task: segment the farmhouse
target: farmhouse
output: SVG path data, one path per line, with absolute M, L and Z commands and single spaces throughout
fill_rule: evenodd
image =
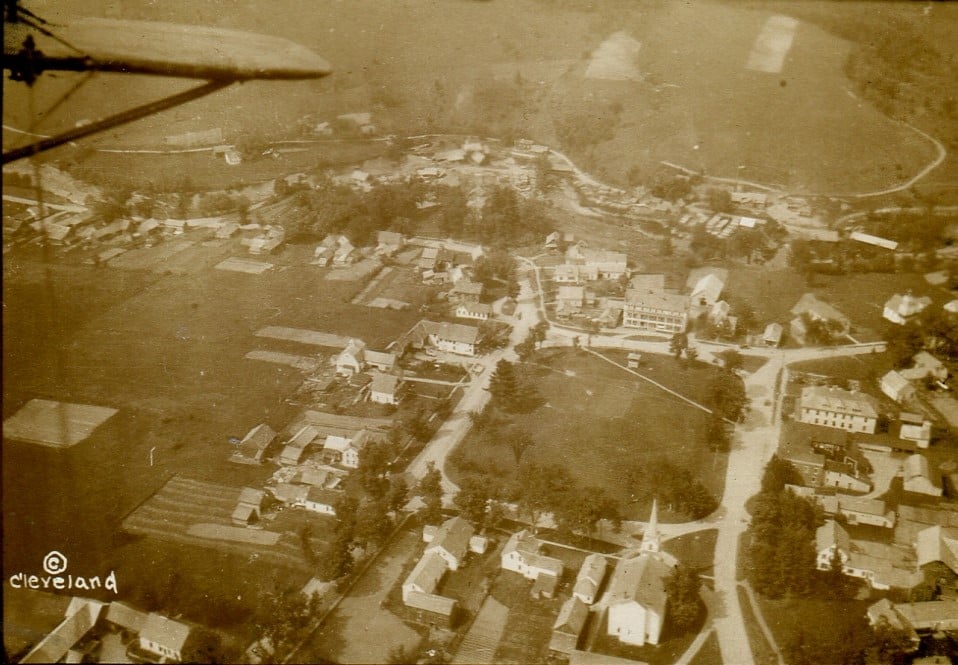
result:
M 556 266 L 553 278 L 557 284 L 580 284 L 586 281 L 594 281 L 598 279 L 598 271 L 597 266 L 570 264 L 564 264 Z
M 880 381 L 880 387 L 883 393 L 895 402 L 902 403 L 912 400 L 916 394 L 916 388 L 904 377 L 894 369 L 883 375 Z
M 249 487 L 245 487 L 241 492 L 235 509 L 232 515 L 232 520 L 234 524 L 241 526 L 245 526 L 259 519 L 265 503 L 266 499 L 264 491 Z
M 399 394 L 402 383 L 400 377 L 395 375 L 382 373 L 377 371 L 372 373 L 372 380 L 370 387 L 369 397 L 372 402 L 381 404 L 396 405 L 399 403 Z
M 350 376 L 362 372 L 365 363 L 364 356 L 365 344 L 362 340 L 356 339 L 351 339 L 341 353 L 336 357 L 336 373 L 343 376 Z
M 313 512 L 335 516 L 336 512 L 335 506 L 338 499 L 342 496 L 342 492 L 326 489 L 319 487 L 309 487 L 303 500 L 303 504 L 306 509 Z
M 330 434 L 325 441 L 323 451 L 326 458 L 347 468 L 355 469 L 359 467 L 360 453 L 372 437 L 367 430 L 360 430 L 350 435 L 340 435 Z
M 791 309 L 790 313 L 795 317 L 791 323 L 791 331 L 792 337 L 801 344 L 805 344 L 807 331 L 803 318 L 806 314 L 810 320 L 824 323 L 832 328 L 837 335 L 847 335 L 850 329 L 850 320 L 836 308 L 820 300 L 813 293 L 805 293 Z
M 728 271 L 720 268 L 703 268 L 692 271 L 687 281 L 687 285 L 691 288 L 690 297 L 693 306 L 699 308 L 708 308 L 715 304 L 719 299 L 727 281 Z
M 884 304 L 883 313 L 883 318 L 899 325 L 904 325 L 926 309 L 932 303 L 931 298 L 927 297 L 915 297 L 910 292 L 903 295 L 895 294 Z
M 152 612 L 147 615 L 139 635 L 139 646 L 143 649 L 162 658 L 177 661 L 184 661 L 184 648 L 191 634 L 191 628 L 187 625 Z
M 450 300 L 459 303 L 469 303 L 478 304 L 484 290 L 482 283 L 464 279 L 456 283 L 449 294 Z
M 927 458 L 920 454 L 914 454 L 906 458 L 903 467 L 903 484 L 905 491 L 934 496 L 942 496 L 943 492 L 941 475 L 939 471 L 931 466 Z
M 932 422 L 924 419 L 920 416 L 906 413 L 902 413 L 899 417 L 901 421 L 900 425 L 899 434 L 900 439 L 914 443 L 917 448 L 921 449 L 930 447 Z
M 579 639 L 589 614 L 589 606 L 575 596 L 571 596 L 562 606 L 553 627 L 552 634 L 549 645 L 550 651 L 566 654 L 570 653 L 577 648 Z
M 503 549 L 501 555 L 501 565 L 502 569 L 518 573 L 529 579 L 539 582 L 541 577 L 543 586 L 539 590 L 540 594 L 551 598 L 563 570 L 563 565 L 561 560 L 541 554 L 542 544 L 538 539 L 527 530 L 523 529 L 510 537 Z
M 895 512 L 887 508 L 887 504 L 883 500 L 841 496 L 826 496 L 817 496 L 818 502 L 822 505 L 825 516 L 841 515 L 849 525 L 871 525 L 886 528 L 894 528 L 895 522 Z
M 240 442 L 230 457 L 230 461 L 245 464 L 261 464 L 264 460 L 269 447 L 276 438 L 277 434 L 269 425 L 263 423 L 252 428 Z
M 491 306 L 487 304 L 475 303 L 460 303 L 455 310 L 455 315 L 459 318 L 464 318 L 484 321 L 489 319 L 493 311 Z
M 913 364 L 910 368 L 899 370 L 900 374 L 909 381 L 918 381 L 923 380 L 929 377 L 935 380 L 942 381 L 946 380 L 949 374 L 947 369 L 942 362 L 926 351 L 920 351 L 913 356 L 912 360 Z
M 407 335 L 404 342 L 420 348 L 428 343 L 441 350 L 460 355 L 471 356 L 476 356 L 476 347 L 480 338 L 479 329 L 472 326 L 442 322 L 443 323 L 421 320 Z
M 841 389 L 836 387 L 808 386 L 802 389 L 799 405 L 799 418 L 801 422 L 846 430 L 848 431 L 874 433 L 877 425 L 878 413 L 872 398 L 865 394 Z
M 685 296 L 630 289 L 626 293 L 625 302 L 623 310 L 623 326 L 669 333 L 685 332 L 688 321 L 689 298 Z
M 581 242 L 569 247 L 566 252 L 566 263 L 595 267 L 599 278 L 606 279 L 617 279 L 627 273 L 627 255 L 624 253 L 585 247 Z
M 852 540 L 845 529 L 834 520 L 829 519 L 816 532 L 816 567 L 823 571 L 831 569 L 835 556 L 841 561 L 842 571 L 845 575 L 866 580 L 873 589 L 883 590 L 892 588 L 911 589 L 921 583 L 922 577 L 908 548 L 904 548 L 859 540 Z
M 572 595 L 587 605 L 594 603 L 599 589 L 604 579 L 607 567 L 607 561 L 602 555 L 593 553 L 587 556 L 584 560 L 577 576 Z
M 454 517 L 447 520 L 439 527 L 428 525 L 423 528 L 423 541 L 428 544 L 424 551 L 428 554 L 434 554 L 443 559 L 450 570 L 457 570 L 463 565 L 467 552 L 483 553 L 486 549 L 488 542 L 486 538 L 474 535 L 474 530 L 471 524 L 461 517 Z

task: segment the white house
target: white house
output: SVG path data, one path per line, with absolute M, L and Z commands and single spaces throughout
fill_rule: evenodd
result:
M 350 437 L 333 434 L 328 435 L 324 444 L 324 452 L 330 453 L 334 459 L 338 459 L 338 463 L 347 468 L 358 468 L 360 453 L 367 443 L 370 437 L 368 430 L 359 430 Z
M 489 319 L 492 314 L 493 310 L 491 305 L 479 303 L 464 303 L 459 304 L 455 310 L 455 315 L 459 318 L 464 318 L 484 321 Z
M 400 377 L 395 375 L 382 373 L 377 371 L 372 373 L 372 380 L 370 387 L 369 397 L 372 402 L 381 404 L 396 405 L 399 403 L 399 392 L 401 385 L 401 381 Z
M 601 554 L 589 554 L 584 560 L 577 576 L 572 595 L 587 605 L 594 603 L 596 599 L 596 595 L 605 577 L 607 566 L 607 560 Z
M 430 336 L 436 347 L 441 350 L 459 355 L 476 356 L 476 346 L 479 340 L 479 329 L 473 326 L 443 322 L 438 324 Z
M 941 475 L 939 471 L 931 466 L 927 458 L 920 454 L 914 454 L 906 458 L 903 468 L 903 482 L 905 491 L 934 496 L 942 496 L 943 492 Z
M 610 580 L 608 589 L 601 602 L 608 610 L 607 634 L 616 637 L 623 643 L 633 645 L 658 644 L 666 616 L 667 596 L 664 583 L 673 568 L 654 553 L 633 551 L 620 558 Z
M 423 531 L 423 540 L 428 544 L 425 550 L 425 554 L 434 554 L 443 559 L 450 570 L 457 570 L 464 562 L 467 552 L 483 553 L 487 545 L 487 540 L 483 537 L 475 535 L 472 525 L 461 517 L 454 517 L 447 520 L 438 528 L 426 525 Z
M 903 376 L 894 369 L 883 375 L 880 381 L 880 388 L 884 394 L 896 402 L 901 403 L 909 401 L 915 397 L 916 391 L 915 387 Z
M 775 321 L 767 325 L 763 333 L 762 339 L 766 346 L 776 347 L 780 345 L 783 333 L 783 326 Z
M 364 369 L 365 363 L 365 343 L 359 339 L 350 339 L 347 345 L 340 354 L 336 357 L 336 373 L 343 376 L 350 376 L 360 373 Z
M 563 565 L 561 560 L 541 554 L 542 544 L 539 540 L 527 530 L 523 529 L 510 537 L 501 553 L 501 565 L 502 569 L 518 573 L 529 579 L 535 580 L 543 575 L 550 576 L 558 580 L 563 570 Z
M 916 297 L 910 293 L 893 295 L 884 305 L 883 312 L 883 317 L 888 320 L 899 325 L 904 325 L 909 321 L 919 314 L 930 305 L 932 301 L 929 297 Z
M 139 635 L 139 647 L 160 657 L 181 662 L 184 658 L 184 648 L 191 633 L 190 626 L 155 613 L 149 613 L 146 618 Z
M 900 370 L 899 373 L 905 378 L 910 381 L 921 381 L 928 377 L 938 381 L 943 381 L 947 379 L 949 375 L 948 370 L 942 362 L 926 351 L 921 351 L 914 355 L 912 359 L 913 363 L 912 367 Z
M 877 425 L 878 413 L 871 397 L 861 393 L 844 390 L 836 387 L 816 386 L 806 386 L 802 391 L 799 406 L 799 418 L 801 422 L 857 432 L 874 433 Z
M 310 511 L 333 516 L 336 516 L 335 503 L 343 493 L 331 490 L 313 486 L 309 487 L 303 504 L 306 509 Z

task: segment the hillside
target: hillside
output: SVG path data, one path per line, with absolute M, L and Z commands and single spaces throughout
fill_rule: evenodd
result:
M 623 183 L 630 168 L 648 180 L 663 159 L 715 175 L 782 184 L 793 190 L 851 192 L 884 187 L 905 180 L 928 162 L 934 154 L 930 143 L 857 97 L 844 72 L 851 44 L 814 25 L 775 15 L 761 4 L 603 2 L 593 11 L 581 10 L 590 3 L 500 0 L 494 2 L 354 1 L 313 3 L 307 13 L 300 2 L 276 0 L 268 17 L 256 3 L 129 0 L 111 14 L 127 18 L 184 21 L 277 34 L 311 47 L 333 63 L 336 73 L 330 79 L 308 83 L 249 83 L 109 133 L 86 145 L 156 144 L 164 135 L 221 126 L 229 139 L 287 137 L 299 132 L 305 115 L 317 121 L 347 112 L 372 111 L 380 134 L 457 131 L 511 138 L 525 136 L 565 149 L 581 166 L 611 181 Z M 44 128 L 102 115 L 104 98 L 126 106 L 157 93 L 184 87 L 184 83 L 100 75 L 79 90 Z M 26 95 L 5 81 L 5 123 L 25 127 Z M 43 80 L 34 92 L 36 108 L 47 108 L 72 81 L 67 78 Z M 91 12 L 78 0 L 58 4 L 64 11 Z

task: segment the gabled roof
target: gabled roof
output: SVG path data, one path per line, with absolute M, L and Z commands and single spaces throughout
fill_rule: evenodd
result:
M 769 342 L 776 343 L 780 342 L 783 331 L 783 326 L 775 321 L 767 325 L 763 334 L 763 339 Z
M 434 592 L 437 587 L 440 580 L 447 569 L 447 564 L 445 560 L 437 554 L 432 552 L 426 552 L 406 578 L 404 585 L 415 585 L 418 589 L 424 593 L 430 594 Z
M 589 613 L 589 607 L 578 598 L 574 596 L 568 599 L 562 606 L 553 627 L 553 631 L 567 634 L 578 637 L 581 633 Z
M 689 306 L 689 297 L 684 295 L 670 294 L 646 291 L 642 291 L 635 289 L 627 289 L 625 300 L 627 307 L 646 308 L 671 312 L 686 313 Z
M 848 318 L 841 312 L 832 306 L 820 300 L 813 293 L 806 293 L 801 296 L 799 301 L 791 308 L 790 313 L 797 316 L 807 312 L 813 319 L 824 320 L 832 320 L 840 322 L 843 326 L 847 327 L 850 323 Z
M 261 423 L 250 430 L 241 442 L 240 446 L 244 449 L 264 450 L 275 438 L 278 434 L 267 424 Z
M 561 560 L 540 554 L 541 541 L 524 528 L 510 537 L 500 555 L 504 557 L 516 552 L 529 567 L 537 568 L 551 575 L 558 576 L 562 574 L 563 565 Z
M 141 638 L 167 647 L 177 652 L 181 652 L 190 634 L 190 627 L 184 624 L 155 613 L 151 613 L 147 616 L 140 634 Z
M 881 382 L 883 386 L 887 386 L 891 390 L 896 393 L 910 389 L 912 385 L 900 373 L 894 370 L 891 370 L 882 377 Z
M 851 550 L 851 543 L 849 535 L 845 529 L 834 520 L 826 520 L 826 522 L 816 530 L 816 543 L 817 551 L 821 552 L 834 546 L 848 554 Z
M 725 286 L 724 281 L 720 279 L 714 274 L 708 274 L 700 279 L 695 285 L 690 293 L 693 300 L 703 299 L 709 303 L 713 303 L 717 301 Z
M 481 282 L 476 282 L 466 279 L 462 279 L 455 284 L 452 290 L 452 293 L 482 296 L 481 295 L 483 291 L 483 286 Z
M 958 573 L 958 529 L 939 526 L 933 526 L 918 532 L 916 539 L 916 549 L 918 565 L 923 566 L 929 563 L 939 561 L 947 566 L 953 571 Z
M 319 429 L 312 425 L 303 425 L 288 442 L 287 445 L 299 448 L 304 448 L 314 442 L 319 434 Z
M 399 377 L 389 374 L 378 372 L 374 372 L 372 376 L 372 380 L 370 388 L 371 392 L 382 393 L 391 395 L 395 393 L 399 385 Z
M 947 376 L 947 371 L 942 362 L 924 350 L 915 354 L 913 358 L 913 366 L 899 371 L 901 375 L 910 380 L 919 380 L 923 379 L 930 373 L 937 375 L 943 372 Z
M 634 289 L 651 291 L 660 290 L 664 290 L 666 282 L 666 276 L 662 273 L 655 273 L 653 274 L 633 274 L 630 279 L 629 286 Z
M 367 349 L 365 352 L 365 358 L 368 364 L 391 366 L 396 364 L 396 354 L 388 352 L 373 351 Z
M 607 564 L 606 558 L 599 554 L 589 554 L 584 560 L 577 576 L 573 593 L 594 597 L 605 575 Z
M 259 490 L 249 487 L 244 487 L 241 491 L 238 501 L 239 504 L 247 504 L 252 506 L 259 507 L 265 497 L 265 494 L 263 490 Z
M 477 327 L 459 324 L 442 322 L 438 327 L 433 334 L 436 338 L 452 342 L 475 344 L 479 337 L 479 331 Z
M 148 615 L 120 601 L 115 601 L 110 604 L 106 614 L 106 620 L 133 633 L 139 633 Z
M 927 458 L 920 454 L 916 453 L 906 458 L 903 468 L 903 477 L 906 484 L 910 481 L 920 478 L 923 478 L 936 487 L 941 487 L 941 477 L 937 470 L 931 467 Z
M 304 501 L 309 491 L 309 487 L 304 485 L 296 485 L 288 483 L 278 483 L 273 487 L 269 488 L 270 490 L 277 499 L 285 503 L 296 503 Z
M 895 294 L 884 303 L 884 308 L 894 312 L 903 318 L 907 318 L 919 313 L 929 306 L 932 301 L 928 296 L 916 297 L 910 294 Z
M 436 532 L 431 542 L 426 548 L 426 552 L 431 552 L 437 549 L 442 548 L 450 554 L 458 561 L 462 560 L 469 548 L 470 539 L 474 533 L 474 529 L 470 523 L 464 519 L 457 516 L 445 521 Z
M 234 509 L 231 515 L 231 520 L 248 523 L 255 514 L 255 510 L 254 507 L 248 504 L 240 503 Z
M 333 490 L 325 489 L 320 487 L 312 486 L 308 488 L 305 500 L 319 504 L 334 506 L 343 493 Z
M 802 389 L 801 398 L 801 407 L 804 408 L 871 418 L 877 418 L 878 413 L 873 400 L 869 395 L 845 390 L 832 386 L 807 386 Z
M 665 578 L 671 573 L 671 567 L 655 555 L 647 553 L 639 554 L 633 552 L 619 560 L 612 575 L 604 600 L 608 607 L 625 603 L 635 602 L 654 611 L 660 616 L 664 616 L 667 597 L 665 586 Z

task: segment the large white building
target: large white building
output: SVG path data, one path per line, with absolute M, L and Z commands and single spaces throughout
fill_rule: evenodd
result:
M 623 310 L 623 326 L 669 333 L 685 332 L 688 321 L 689 300 L 688 296 L 669 294 L 647 290 L 629 289 L 626 293 L 625 302 Z
M 874 433 L 877 425 L 878 413 L 872 398 L 867 395 L 834 387 L 818 386 L 809 386 L 802 389 L 799 407 L 799 418 L 801 422 L 857 432 Z

